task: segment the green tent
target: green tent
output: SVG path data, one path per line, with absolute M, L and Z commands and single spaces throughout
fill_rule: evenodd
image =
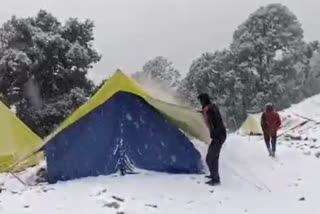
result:
M 241 135 L 262 135 L 263 133 L 260 123 L 261 115 L 263 114 L 259 113 L 257 114 L 248 114 L 247 118 L 240 128 L 239 132 L 240 132 Z
M 42 143 L 42 139 L 34 133 L 21 121 L 17 118 L 15 114 L 11 111 L 0 101 L 0 133 L 0 172 L 7 172 L 14 163 L 22 158 L 28 154 L 36 148 Z M 42 159 L 42 154 L 38 154 L 38 155 L 28 159 L 21 164 L 16 170 L 21 170 L 29 166 L 35 165 Z

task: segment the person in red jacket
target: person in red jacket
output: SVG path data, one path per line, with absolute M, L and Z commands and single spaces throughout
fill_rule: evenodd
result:
M 275 157 L 277 138 L 277 132 L 279 129 L 281 125 L 281 120 L 279 115 L 274 109 L 273 105 L 270 103 L 266 105 L 266 109 L 261 118 L 261 125 L 264 135 L 264 139 L 270 156 Z M 270 146 L 270 140 L 271 142 L 271 149 Z

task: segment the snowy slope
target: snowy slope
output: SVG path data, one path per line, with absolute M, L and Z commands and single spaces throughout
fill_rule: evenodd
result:
M 320 122 L 320 94 L 319 94 L 306 99 L 300 103 L 293 105 L 286 111 L 289 112 L 304 116 L 314 120 Z
M 320 95 L 316 95 L 305 100 L 298 104 L 292 106 L 288 109 L 283 112 L 289 115 L 302 117 L 300 119 L 307 119 L 305 124 L 294 129 L 288 132 L 283 136 L 283 140 L 284 144 L 291 148 L 294 148 L 299 150 L 306 155 L 313 155 L 320 158 Z
M 222 185 L 217 187 L 211 187 L 204 184 L 205 180 L 204 175 L 172 175 L 150 172 L 144 172 L 140 174 L 121 177 L 117 175 L 88 178 L 51 185 L 44 184 L 31 187 L 24 187 L 16 180 L 10 176 L 0 175 L 3 190 L 0 196 L 0 213 L 17 214 L 24 213 L 45 214 L 96 213 L 94 214 L 117 213 L 139 214 L 144 213 L 197 213 L 206 214 L 217 213 L 221 214 L 228 213 L 251 213 L 255 214 L 286 213 L 294 214 L 309 213 L 320 213 L 319 201 L 320 195 L 320 160 L 312 156 L 305 156 L 300 151 L 280 145 L 278 151 L 278 156 L 275 160 L 268 157 L 263 142 L 258 138 L 239 137 L 234 135 L 229 137 L 222 151 L 221 162 L 221 169 Z M 199 141 L 196 146 L 205 154 L 206 147 Z M 19 174 L 21 178 L 26 179 L 30 173 Z M 304 196 L 305 201 L 298 201 Z

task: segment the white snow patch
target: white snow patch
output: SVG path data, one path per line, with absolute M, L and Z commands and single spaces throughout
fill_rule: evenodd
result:
M 142 117 L 140 117 L 140 121 L 143 125 L 145 122 Z
M 137 130 L 138 128 L 139 130 L 140 126 L 138 122 L 134 122 L 134 124 Z
M 11 105 L 10 108 L 10 109 L 15 115 L 17 113 L 16 106 L 15 105 Z
M 304 100 L 304 101 L 298 104 L 293 105 L 286 111 L 289 112 L 301 115 L 305 117 L 307 117 L 316 121 L 320 122 L 320 94 L 319 94 Z
M 281 61 L 283 58 L 283 50 L 280 49 L 275 52 L 274 60 L 279 61 Z
M 126 115 L 127 120 L 132 121 L 133 118 L 132 117 L 128 112 Z
M 171 160 L 174 164 L 176 161 L 176 156 L 174 155 L 171 156 Z

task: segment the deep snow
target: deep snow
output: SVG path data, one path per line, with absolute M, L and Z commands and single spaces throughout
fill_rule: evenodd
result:
M 273 159 L 268 156 L 263 142 L 258 138 L 252 138 L 230 135 L 223 149 L 221 155 L 221 168 L 222 186 L 212 187 L 203 184 L 206 180 L 203 175 L 173 175 L 151 172 L 144 172 L 140 174 L 121 177 L 117 175 L 86 178 L 53 185 L 44 184 L 30 187 L 25 187 L 9 175 L 0 175 L 3 190 L 0 196 L 0 213 L 17 214 L 24 213 L 45 214 L 96 213 L 126 213 L 130 214 L 153 213 L 217 213 L 222 214 L 229 213 L 288 213 L 293 214 L 300 213 L 320 213 L 319 201 L 320 197 L 320 160 L 313 156 L 306 156 L 298 150 L 281 145 L 278 148 L 277 158 Z M 32 170 L 18 175 L 25 180 L 32 174 Z M 205 154 L 206 146 L 200 142 L 196 142 L 198 148 Z M 301 197 L 306 199 L 300 202 Z

